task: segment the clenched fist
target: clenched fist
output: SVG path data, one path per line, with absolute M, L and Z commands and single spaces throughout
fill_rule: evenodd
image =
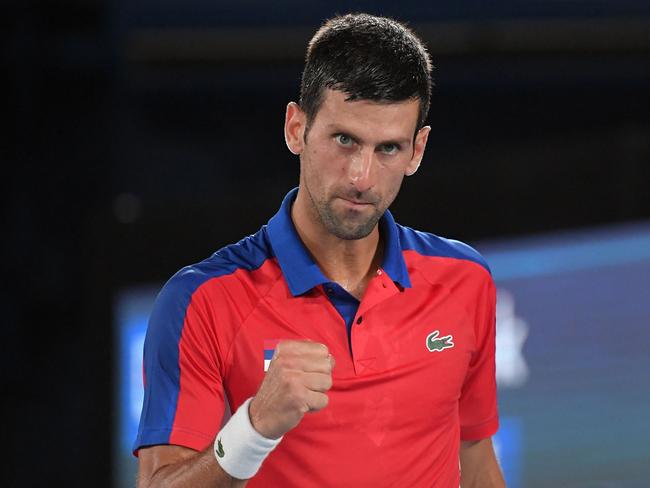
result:
M 274 355 L 264 379 L 257 393 L 250 404 L 249 413 L 253 427 L 266 438 L 277 439 L 296 426 L 301 420 L 305 413 L 318 411 L 326 407 L 328 403 L 327 391 L 332 387 L 332 372 L 335 362 L 325 345 L 308 341 L 284 341 L 277 344 Z

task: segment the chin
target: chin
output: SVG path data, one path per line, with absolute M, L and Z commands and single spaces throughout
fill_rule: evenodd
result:
M 362 239 L 370 235 L 378 222 L 374 219 L 365 223 L 351 227 L 343 225 L 338 225 L 328 226 L 328 229 L 332 234 L 341 239 L 348 240 L 357 240 Z

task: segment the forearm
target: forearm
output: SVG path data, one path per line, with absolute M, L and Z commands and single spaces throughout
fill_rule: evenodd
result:
M 487 468 L 478 472 L 478 471 L 471 474 L 466 474 L 461 472 L 461 479 L 460 488 L 505 488 L 505 482 L 498 466 L 495 467 Z
M 462 442 L 460 450 L 461 484 L 461 488 L 505 488 L 505 482 L 493 450 L 491 439 L 484 439 L 479 441 Z
M 212 488 L 242 488 L 247 484 L 247 480 L 240 480 L 233 478 L 227 473 L 223 469 L 216 460 L 212 447 L 208 447 L 205 451 L 196 453 L 179 461 L 162 466 L 149 477 L 140 476 L 138 480 L 138 488 L 174 488 L 179 487 Z

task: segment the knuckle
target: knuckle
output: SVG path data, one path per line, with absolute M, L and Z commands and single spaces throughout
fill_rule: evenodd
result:
M 284 369 L 281 376 L 283 381 L 286 385 L 291 386 L 295 384 L 296 382 L 296 375 L 294 371 L 286 369 Z
M 280 356 L 275 359 L 276 363 L 278 367 L 284 370 L 287 370 L 292 368 L 292 364 L 293 362 L 291 358 L 287 356 Z
M 288 392 L 292 397 L 300 397 L 304 388 L 300 379 L 297 374 L 288 374 L 285 379 Z
M 309 407 L 306 400 L 305 401 L 304 395 L 300 394 L 295 394 L 297 395 L 292 395 L 290 402 L 289 408 L 292 410 L 297 411 L 304 414 Z
M 288 373 L 289 371 L 299 369 L 299 362 L 297 358 L 293 356 L 289 355 L 285 355 L 278 357 L 273 360 L 277 369 L 280 369 Z

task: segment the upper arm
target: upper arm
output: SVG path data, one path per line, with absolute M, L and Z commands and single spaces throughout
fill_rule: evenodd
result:
M 134 444 L 134 451 L 142 446 L 163 445 L 180 445 L 199 451 L 205 449 L 212 441 L 221 424 L 225 402 L 222 382 L 221 345 L 216 334 L 205 282 L 195 283 L 191 274 L 179 274 L 172 278 L 163 288 L 157 299 L 150 317 L 144 348 L 143 374 L 144 378 L 144 399 L 138 434 Z
M 476 298 L 476 317 L 474 322 L 475 340 L 475 346 L 465 379 L 463 384 L 459 401 L 459 412 L 461 428 L 461 440 L 467 441 L 488 438 L 497 431 L 498 423 L 496 385 L 495 345 L 496 341 L 496 291 L 492 278 L 484 279 Z

